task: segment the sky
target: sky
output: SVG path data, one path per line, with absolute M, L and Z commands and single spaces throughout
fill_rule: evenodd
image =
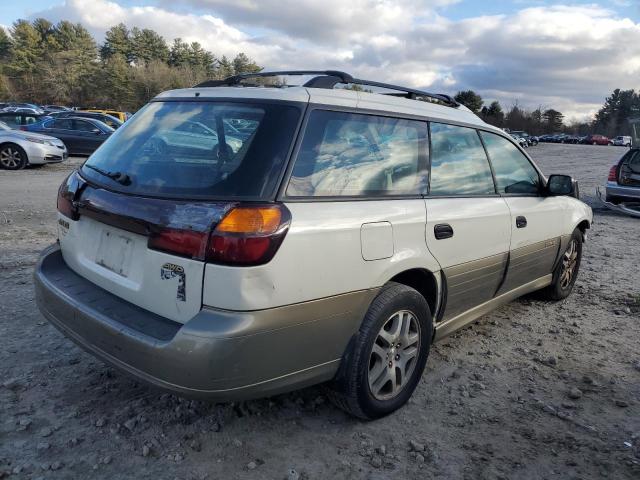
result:
M 151 28 L 163 35 L 169 43 L 178 36 L 187 41 L 197 41 L 215 54 L 232 56 L 243 51 L 267 69 L 339 69 L 358 77 L 451 94 L 471 88 L 488 101 L 498 99 L 506 109 L 516 103 L 525 108 L 552 107 L 563 112 L 568 120 L 585 120 L 596 111 L 614 88 L 640 89 L 640 0 L 574 1 L 512 0 L 189 0 L 0 0 L 0 25 L 8 27 L 17 19 L 43 17 L 55 22 L 64 19 L 82 23 L 101 42 L 108 27 L 123 22 L 130 27 Z

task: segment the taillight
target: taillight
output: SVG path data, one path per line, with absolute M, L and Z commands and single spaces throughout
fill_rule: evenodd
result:
M 62 214 L 72 220 L 77 220 L 78 216 L 77 212 L 70 197 L 70 192 L 66 188 L 66 183 L 63 183 L 58 191 L 57 204 L 57 210 Z
M 611 168 L 608 175 L 608 181 L 617 181 L 617 165 L 615 165 L 611 167 Z
M 286 234 L 290 221 L 290 213 L 284 205 L 245 205 L 237 206 L 229 211 L 217 226 L 211 236 L 206 256 L 207 261 L 220 264 L 248 266 L 253 265 L 259 265 L 269 262 L 276 253 Z
M 174 254 L 218 264 L 245 266 L 259 265 L 269 262 L 273 257 L 281 244 L 290 223 L 290 213 L 284 205 L 241 205 L 231 208 L 217 225 L 213 232 L 163 228 L 150 233 L 147 247 Z
M 197 259 L 203 259 L 205 253 L 208 237 L 208 232 L 201 232 L 186 230 L 168 228 L 150 234 L 148 241 L 148 247 L 154 249 L 176 254 Z

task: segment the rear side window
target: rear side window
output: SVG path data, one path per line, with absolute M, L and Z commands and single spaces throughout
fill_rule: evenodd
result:
M 72 121 L 69 119 L 56 119 L 53 123 L 53 125 L 48 124 L 46 128 L 52 128 L 59 129 L 72 130 Z
M 203 101 L 167 101 L 150 103 L 122 126 L 91 156 L 87 163 L 104 171 L 126 174 L 128 181 L 121 184 L 90 168 L 82 168 L 82 174 L 94 181 L 107 184 L 110 188 L 128 193 L 186 198 L 237 199 L 266 199 L 274 194 L 300 118 L 300 110 L 295 104 Z M 242 124 L 245 128 L 231 132 L 227 125 Z
M 85 121 L 81 120 L 74 120 L 75 131 L 76 130 L 86 132 L 90 132 L 97 128 L 97 126 L 96 126 L 90 122 Z
M 535 194 L 539 192 L 540 184 L 539 174 L 530 162 L 514 144 L 498 135 L 485 132 L 480 132 L 488 153 L 494 172 L 499 193 L 514 194 Z
M 351 113 L 316 110 L 311 113 L 299 152 L 296 159 L 286 193 L 290 197 L 381 196 L 403 195 L 417 195 L 426 192 L 428 169 L 428 128 L 426 122 Z
M 4 115 L 0 116 L 0 120 L 1 120 L 6 123 L 9 127 L 14 128 L 19 127 L 22 123 L 22 117 L 19 115 L 14 115 L 16 114 L 12 115 Z
M 495 189 L 491 171 L 484 149 L 477 132 L 473 129 L 445 124 L 431 123 L 431 143 L 432 147 L 431 164 L 431 175 L 430 194 L 435 195 L 478 195 L 495 194 Z

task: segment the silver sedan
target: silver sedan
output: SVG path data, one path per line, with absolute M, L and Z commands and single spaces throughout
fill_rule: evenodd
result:
M 28 165 L 44 165 L 44 164 L 61 162 L 69 156 L 66 147 L 62 141 L 53 137 L 36 133 L 22 131 L 12 129 L 2 122 L 0 122 L 0 168 L 10 170 L 18 170 Z

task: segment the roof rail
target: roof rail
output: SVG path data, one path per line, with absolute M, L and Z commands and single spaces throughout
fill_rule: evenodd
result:
M 437 94 L 396 85 L 360 79 L 355 78 L 349 74 L 341 71 L 331 70 L 293 70 L 291 71 L 280 71 L 249 73 L 231 76 L 221 80 L 209 80 L 196 85 L 195 88 L 229 86 L 233 86 L 240 85 L 243 80 L 254 78 L 258 78 L 282 76 L 315 75 L 315 77 L 306 82 L 304 86 L 310 88 L 317 88 L 332 89 L 338 84 L 351 84 L 363 86 L 368 86 L 392 90 L 399 93 L 389 93 L 386 95 L 398 96 L 406 98 L 419 100 L 423 98 L 427 98 L 435 100 L 451 107 L 458 107 L 460 104 L 447 94 Z

